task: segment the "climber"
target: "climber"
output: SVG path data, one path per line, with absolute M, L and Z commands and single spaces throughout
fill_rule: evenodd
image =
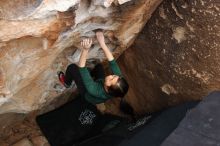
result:
M 113 74 L 105 77 L 103 67 L 99 62 L 90 73 L 86 66 L 85 68 L 86 63 L 86 59 L 90 48 L 92 44 L 92 40 L 90 39 L 86 39 L 82 40 L 81 44 L 82 48 L 82 51 L 78 65 L 78 66 L 75 64 L 71 64 L 67 67 L 65 75 L 63 72 L 59 72 L 58 75 L 60 81 L 64 86 L 68 88 L 71 84 L 73 80 L 74 80 L 81 96 L 86 98 L 85 99 L 94 105 L 100 110 L 100 106 L 99 105 L 103 103 L 107 100 L 114 97 L 124 97 L 128 90 L 129 86 L 127 82 L 124 77 L 123 77 L 119 68 L 112 54 L 107 46 L 105 42 L 104 36 L 102 31 L 98 30 L 96 34 L 97 39 L 109 62 L 109 64 Z

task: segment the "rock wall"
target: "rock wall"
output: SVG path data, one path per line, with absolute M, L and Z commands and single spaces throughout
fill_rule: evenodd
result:
M 130 46 L 153 12 L 162 0 L 124 0 L 114 1 L 111 6 L 105 7 L 105 1 L 99 0 L 36 0 L 20 0 L 8 1 L 0 0 L 0 88 L 0 114 L 12 112 L 17 113 L 25 113 L 46 107 L 56 98 L 73 91 L 64 89 L 59 83 L 56 75 L 58 70 L 64 70 L 68 64 L 77 62 L 80 54 L 79 43 L 82 38 L 86 37 L 90 37 L 94 38 L 95 33 L 92 30 L 99 29 L 103 29 L 106 37 L 107 42 L 117 58 L 124 50 Z M 95 40 L 94 45 L 89 54 L 89 62 L 96 58 L 103 60 L 103 54 Z M 64 101 L 68 98 L 64 95 L 63 99 Z
M 0 50 L 0 113 L 5 115 L 1 116 L 4 120 L 8 113 L 28 113 L 34 110 L 47 108 L 51 109 L 55 107 L 54 101 L 59 101 L 59 104 L 66 102 L 72 90 L 67 90 L 60 85 L 57 79 L 56 72 L 60 70 L 64 70 L 69 63 L 74 63 L 78 61 L 80 53 L 79 44 L 80 40 L 85 37 L 91 37 L 94 39 L 94 34 L 93 30 L 100 28 L 104 29 L 107 42 L 116 57 L 120 57 L 118 61 L 125 75 L 128 79 L 130 84 L 129 94 L 126 98 L 138 113 L 154 111 L 170 105 L 174 105 L 189 100 L 195 99 L 200 99 L 211 91 L 220 89 L 220 78 L 219 49 L 220 31 L 219 24 L 220 18 L 219 13 L 220 7 L 218 1 L 208 1 L 198 0 L 191 2 L 186 0 L 176 1 L 164 1 L 156 11 L 151 19 L 142 31 L 141 31 L 153 12 L 161 2 L 161 0 L 154 1 L 150 0 L 146 1 L 142 0 L 134 1 L 116 1 L 109 7 L 105 7 L 103 1 L 95 0 L 91 1 L 83 0 L 65 0 L 61 1 L 43 0 L 34 1 L 26 0 L 17 0 L 8 2 L 0 0 Z M 89 64 L 95 57 L 104 60 L 104 56 L 96 42 L 94 41 L 94 45 L 89 55 Z M 141 32 L 135 42 L 134 41 L 140 30 Z M 127 51 L 126 49 L 134 42 L 134 43 Z M 120 55 L 126 50 L 126 51 L 121 57 Z
M 128 96 L 126 97 L 129 102 L 136 110 L 139 113 L 155 111 L 171 105 L 175 105 L 190 100 L 199 100 L 212 91 L 216 90 L 220 90 L 220 8 L 220 3 L 216 0 L 196 0 L 192 1 L 184 0 L 171 0 L 169 1 L 164 1 L 155 12 L 131 47 L 120 57 L 118 61 L 130 84 L 130 88 Z
M 89 3 L 85 0 L 36 0 L 20 0 L 8 1 L 0 0 L 0 114 L 0 146 L 2 137 L 5 137 L 6 141 L 11 144 L 21 139 L 40 132 L 34 123 L 34 119 L 37 114 L 30 114 L 32 122 L 25 121 L 25 124 L 15 125 L 15 121 L 20 121 L 31 111 L 38 109 L 44 109 L 49 110 L 67 101 L 69 95 L 72 90 L 66 90 L 60 86 L 56 76 L 57 70 L 64 70 L 67 64 L 78 61 L 80 50 L 78 50 L 80 39 L 84 37 L 94 37 L 94 29 L 100 28 L 104 29 L 108 44 L 112 49 L 122 70 L 130 85 L 130 89 L 126 99 L 134 108 L 137 113 L 142 113 L 156 111 L 168 106 L 175 105 L 190 100 L 199 100 L 211 91 L 220 89 L 220 51 L 219 47 L 220 43 L 220 5 L 217 0 L 171 0 L 163 2 L 148 21 L 152 13 L 161 1 L 159 0 L 148 0 L 116 1 L 110 7 L 105 8 L 103 1 L 93 0 Z M 95 58 L 103 59 L 103 54 L 99 50 L 97 43 L 95 42 L 93 48 L 90 52 L 89 61 Z M 109 111 L 113 113 L 120 112 L 113 106 L 118 106 L 118 100 L 111 100 L 106 104 Z M 6 128 L 10 124 L 13 132 L 6 132 L 11 130 Z M 138 34 L 137 40 L 134 40 Z

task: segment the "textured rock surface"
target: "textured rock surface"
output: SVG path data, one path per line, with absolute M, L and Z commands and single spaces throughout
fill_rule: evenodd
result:
M 67 91 L 59 85 L 56 74 L 57 70 L 64 70 L 67 64 L 78 61 L 80 52 L 77 48 L 79 48 L 79 42 L 84 37 L 94 37 L 94 30 L 99 28 L 104 29 L 108 46 L 114 51 L 115 56 L 119 56 L 126 48 L 130 46 L 135 38 L 147 21 L 156 7 L 160 4 L 161 0 L 140 0 L 136 1 L 122 0 L 116 1 L 109 7 L 105 9 L 103 2 L 105 1 L 95 0 L 90 1 L 86 0 L 22 0 L 6 1 L 0 0 L 0 86 L 0 114 L 11 112 L 22 113 L 27 113 L 33 110 L 39 109 L 48 105 L 57 97 Z M 89 59 L 98 58 L 103 60 L 103 53 L 99 51 L 99 47 L 96 41 L 89 55 Z
M 197 0 L 190 2 L 183 0 L 173 0 L 171 1 L 164 1 L 153 15 L 152 17 L 138 37 L 133 45 L 122 55 L 118 61 L 123 71 L 128 79 L 131 87 L 127 99 L 139 113 L 158 110 L 169 105 L 175 105 L 182 102 L 193 99 L 196 100 L 200 99 L 213 90 L 220 90 L 220 8 L 220 3 L 217 1 L 211 1 Z
M 41 136 L 37 136 L 39 137 L 36 137 L 31 140 L 34 146 L 49 146 L 49 144 L 45 137 Z
M 11 145 L 14 146 L 33 146 L 33 144 L 27 139 L 23 139 L 21 140 L 15 144 Z
M 115 55 L 118 56 L 130 45 L 160 1 L 146 1 L 140 0 L 127 2 L 120 6 L 117 2 L 105 10 L 109 17 L 106 17 L 105 13 L 84 13 L 86 10 L 76 5 L 70 8 L 64 7 L 69 1 L 65 0 L 61 2 L 57 1 L 42 0 L 34 1 L 29 0 L 30 4 L 25 6 L 26 10 L 22 7 L 27 1 L 17 0 L 17 4 L 21 6 L 16 8 L 14 2 L 7 3 L 0 0 L 0 5 L 1 9 L 0 14 L 0 42 L 1 46 L 0 59 L 0 91 L 1 95 L 0 100 L 1 104 L 0 113 L 6 113 L 10 111 L 21 113 L 25 113 L 43 107 L 54 108 L 55 99 L 59 103 L 65 102 L 64 97 L 54 99 L 58 96 L 67 91 L 55 89 L 53 85 L 57 85 L 56 71 L 60 69 L 64 69 L 68 63 L 77 61 L 79 51 L 75 51 L 82 36 L 94 36 L 94 32 L 89 31 L 98 28 L 104 28 L 106 36 L 108 36 L 108 44 L 114 48 Z M 138 37 L 134 43 L 118 60 L 120 66 L 124 74 L 129 81 L 130 85 L 129 93 L 126 97 L 136 111 L 140 113 L 158 110 L 169 105 L 174 105 L 187 100 L 200 99 L 210 91 L 220 89 L 220 72 L 219 53 L 220 31 L 219 23 L 220 18 L 219 13 L 220 7 L 217 0 L 210 1 L 196 0 L 192 2 L 181 0 L 172 0 L 163 2 Z M 30 117 L 33 121 L 24 121 L 20 126 L 16 125 L 12 125 L 12 130 L 6 129 L 2 130 L 6 135 L 4 141 L 0 141 L 0 145 L 7 143 L 12 144 L 23 138 L 40 136 L 40 131 L 34 123 L 34 118 Z M 10 121 L 23 119 L 25 115 L 21 114 L 18 116 L 4 114 L 0 119 L 1 123 L 7 121 L 8 117 Z M 88 10 L 103 10 L 104 8 L 96 0 Z M 101 53 L 96 54 L 98 49 L 93 48 L 90 54 L 90 58 L 102 57 Z M 116 114 L 117 112 L 113 106 L 118 106 L 118 102 L 114 100 L 107 104 L 108 109 L 113 109 Z M 64 10 L 57 7 L 56 3 L 63 6 Z M 49 7 L 46 3 L 51 4 L 53 3 L 53 7 Z M 55 8 L 58 11 L 50 11 Z M 34 7 L 36 11 L 32 10 Z

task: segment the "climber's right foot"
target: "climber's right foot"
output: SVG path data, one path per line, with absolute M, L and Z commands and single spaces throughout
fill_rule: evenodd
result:
M 61 84 L 67 88 L 71 87 L 65 83 L 65 76 L 63 72 L 61 71 L 58 72 L 58 77 Z

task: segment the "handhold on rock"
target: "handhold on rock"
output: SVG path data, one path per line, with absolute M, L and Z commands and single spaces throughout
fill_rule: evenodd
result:
M 103 32 L 103 29 L 97 28 L 99 29 L 92 30 L 96 33 L 97 32 L 101 32 L 99 31 Z
M 105 0 L 104 2 L 104 6 L 107 8 L 111 6 L 111 5 L 114 0 Z

